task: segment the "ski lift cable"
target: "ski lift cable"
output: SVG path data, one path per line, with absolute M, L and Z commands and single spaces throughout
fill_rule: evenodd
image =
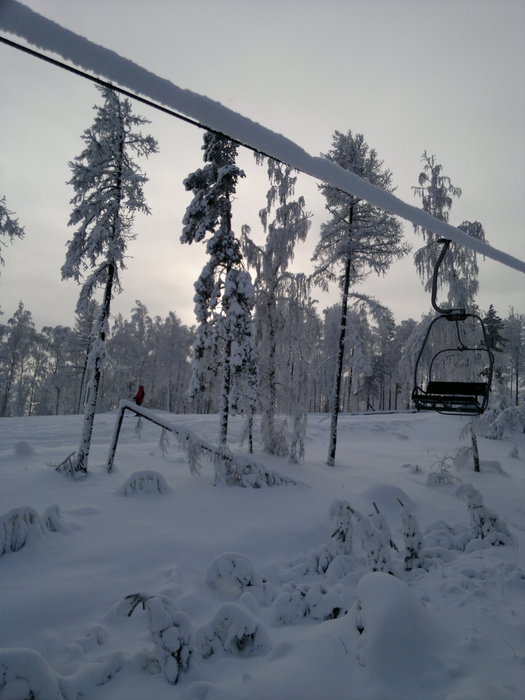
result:
M 172 109 L 147 98 L 132 91 L 119 86 L 111 82 L 89 73 L 81 69 L 71 65 L 11 40 L 6 37 L 0 36 L 0 42 L 59 68 L 63 69 L 96 84 L 110 89 L 123 95 L 176 118 L 198 128 L 226 137 L 231 141 L 238 145 L 251 150 L 264 156 L 271 157 L 252 146 L 229 136 L 215 129 L 209 127 Z M 279 159 L 272 157 L 274 161 Z
M 141 101 L 196 126 L 225 136 L 236 143 L 287 165 L 349 194 L 354 195 L 439 236 L 444 237 L 525 274 L 525 262 L 484 242 L 477 239 L 386 191 L 362 179 L 352 172 L 324 158 L 312 156 L 294 142 L 202 95 L 183 89 L 115 52 L 105 48 L 69 30 L 39 14 L 16 0 L 1 0 L 0 5 L 0 29 L 20 37 L 31 45 L 60 56 L 75 67 L 42 54 L 46 61 L 78 75 L 112 88 Z M 40 57 L 38 53 L 1 36 L 1 42 Z

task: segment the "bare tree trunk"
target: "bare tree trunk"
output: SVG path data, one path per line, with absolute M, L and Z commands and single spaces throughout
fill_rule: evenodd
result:
M 334 466 L 337 440 L 337 431 L 338 417 L 340 410 L 341 382 L 343 369 L 345 345 L 348 308 L 348 297 L 350 278 L 351 260 L 350 255 L 346 261 L 342 292 L 340 329 L 337 359 L 333 385 L 331 415 L 331 419 L 327 465 Z
M 471 433 L 471 441 L 473 454 L 474 470 L 476 472 L 480 472 L 480 464 L 478 447 L 476 434 L 472 428 Z
M 231 376 L 231 340 L 228 340 L 226 344 L 224 355 L 223 382 L 221 400 L 220 421 L 219 444 L 226 445 L 227 441 L 229 410 L 229 396 Z

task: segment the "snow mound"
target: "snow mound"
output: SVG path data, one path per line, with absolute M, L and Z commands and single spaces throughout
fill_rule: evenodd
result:
M 14 447 L 14 452 L 17 457 L 25 458 L 35 455 L 35 450 L 29 442 L 23 440 L 16 443 Z
M 32 649 L 18 648 L 12 649 L 2 648 L 0 652 L 0 700 L 24 700 L 31 698 L 42 700 L 64 700 L 64 696 L 61 691 L 57 675 L 42 656 Z
M 361 635 L 358 651 L 360 664 L 367 669 L 374 684 L 400 688 L 414 686 L 415 678 L 421 687 L 421 697 L 425 696 L 423 689 L 427 684 L 434 684 L 436 673 L 443 670 L 442 656 L 446 637 L 436 621 L 428 612 L 412 590 L 397 577 L 380 572 L 364 574 L 357 586 L 358 601 L 354 609 L 356 626 Z
M 132 496 L 141 494 L 154 495 L 169 493 L 171 491 L 163 475 L 155 471 L 148 470 L 135 472 L 129 476 L 119 490 L 119 495 L 126 496 Z
M 258 655 L 267 652 L 270 646 L 267 633 L 260 623 L 253 619 L 244 607 L 236 603 L 225 603 L 217 612 L 210 622 L 196 632 L 196 648 L 203 660 L 214 654 L 223 653 L 228 655 L 245 656 Z

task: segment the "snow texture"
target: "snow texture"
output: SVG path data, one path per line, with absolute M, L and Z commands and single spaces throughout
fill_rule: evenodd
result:
M 524 685 L 525 523 L 522 458 L 525 435 L 517 430 L 498 440 L 478 437 L 482 462 L 501 462 L 502 471 L 468 472 L 471 483 L 427 485 L 427 476 L 446 452 L 453 453 L 466 419 L 429 414 L 342 415 L 338 467 L 323 467 L 329 428 L 325 415 L 309 415 L 304 463 L 293 466 L 284 458 L 256 453 L 268 472 L 277 467 L 287 479 L 300 480 L 310 488 L 239 489 L 214 486 L 214 465 L 204 461 L 197 476 L 188 471 L 187 454 L 174 442 L 163 455 L 157 441 L 163 425 L 176 425 L 204 444 L 216 435 L 217 416 L 166 414 L 143 410 L 160 424 L 145 420 L 140 438 L 135 433 L 136 416 L 125 415 L 121 428 L 117 471 L 107 473 L 104 464 L 116 414 L 98 414 L 94 426 L 91 476 L 78 484 L 44 465 L 67 451 L 77 435 L 82 416 L 52 416 L 0 419 L 0 498 L 4 524 L 13 522 L 8 541 L 19 548 L 0 557 L 0 700 L 116 700 L 172 700 L 243 700 L 250 698 L 318 700 L 521 700 Z M 242 441 L 243 417 L 231 419 L 231 454 L 244 460 Z M 123 483 L 151 482 L 156 495 L 118 496 Z M 14 446 L 21 441 L 38 443 L 38 451 L 19 458 Z M 173 488 L 157 495 L 158 474 Z M 415 555 L 405 570 L 406 544 Z
M 363 180 L 356 175 L 323 158 L 311 156 L 294 142 L 262 126 L 210 99 L 179 87 L 112 51 L 98 45 L 48 19 L 15 0 L 4 0 L 0 6 L 0 27 L 5 31 L 20 37 L 35 47 L 60 56 L 66 61 L 110 82 L 136 92 L 192 118 L 202 124 L 287 164 L 321 181 L 362 198 L 435 234 L 449 239 L 521 272 L 525 272 L 525 262 L 493 247 L 401 200 L 394 195 Z

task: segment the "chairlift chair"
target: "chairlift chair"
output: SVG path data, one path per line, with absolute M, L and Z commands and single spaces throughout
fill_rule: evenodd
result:
M 445 414 L 480 415 L 487 409 L 492 380 L 494 358 L 489 346 L 484 323 L 480 317 L 461 308 L 443 309 L 436 304 L 438 270 L 450 244 L 449 239 L 438 239 L 444 246 L 435 265 L 432 283 L 432 306 L 438 313 L 429 326 L 417 358 L 414 373 L 414 387 L 412 393 L 412 399 L 418 411 L 434 411 Z

